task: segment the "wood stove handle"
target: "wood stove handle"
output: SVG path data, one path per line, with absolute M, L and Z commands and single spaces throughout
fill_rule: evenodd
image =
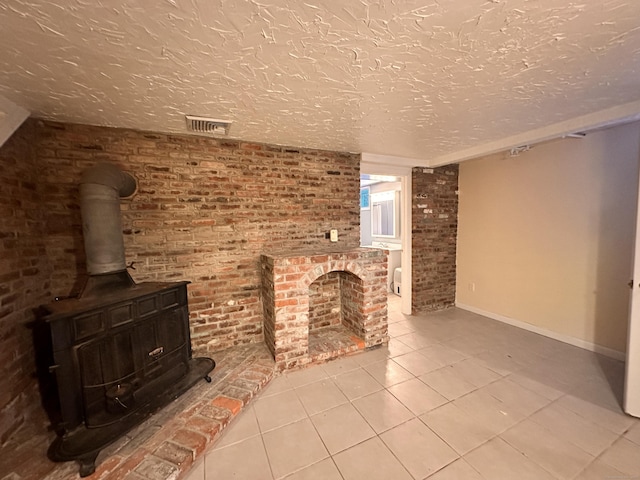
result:
M 148 353 L 148 356 L 153 357 L 157 356 L 163 353 L 164 349 L 165 348 L 161 346 L 153 350 Z

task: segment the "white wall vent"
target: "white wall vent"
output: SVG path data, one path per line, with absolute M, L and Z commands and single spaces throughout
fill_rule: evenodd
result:
M 214 119 L 205 117 L 186 115 L 187 130 L 200 133 L 218 135 L 228 135 L 232 121 Z

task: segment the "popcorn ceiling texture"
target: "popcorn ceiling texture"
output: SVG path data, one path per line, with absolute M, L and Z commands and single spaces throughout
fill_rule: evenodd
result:
M 153 2 L 72 2 L 57 0 L 17 0 L 0 5 L 0 94 L 41 118 L 167 132 L 185 132 L 184 113 L 234 120 L 230 136 L 250 141 L 339 151 L 364 152 L 428 159 L 640 99 L 640 2 L 633 0 L 585 0 L 580 2 L 549 0 L 430 1 L 414 0 L 365 2 L 337 0 L 302 2 L 291 0 L 232 2 L 225 0 L 169 0 Z

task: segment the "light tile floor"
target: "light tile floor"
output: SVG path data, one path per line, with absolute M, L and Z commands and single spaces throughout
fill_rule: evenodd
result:
M 624 369 L 623 363 L 458 309 L 410 317 L 399 313 L 399 297 L 389 297 L 390 344 L 385 347 L 277 377 L 226 431 L 220 441 L 190 473 L 189 480 L 237 479 L 248 480 L 379 480 L 426 479 L 434 480 L 569 479 L 595 480 L 640 478 L 640 421 L 624 414 L 620 409 Z

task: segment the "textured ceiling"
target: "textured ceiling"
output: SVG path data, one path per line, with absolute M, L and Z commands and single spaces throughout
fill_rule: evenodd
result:
M 12 0 L 0 3 L 0 94 L 40 118 L 168 132 L 185 132 L 185 113 L 232 120 L 231 137 L 260 142 L 407 157 L 433 163 L 438 159 L 456 160 L 458 152 L 467 152 L 483 145 L 498 145 L 503 138 L 527 139 L 527 133 L 617 106 L 631 104 L 625 113 L 640 113 L 640 1 L 636 0 L 382 0 L 369 2 L 345 0 L 268 0 L 258 1 L 190 0 L 138 1 L 128 0 Z

